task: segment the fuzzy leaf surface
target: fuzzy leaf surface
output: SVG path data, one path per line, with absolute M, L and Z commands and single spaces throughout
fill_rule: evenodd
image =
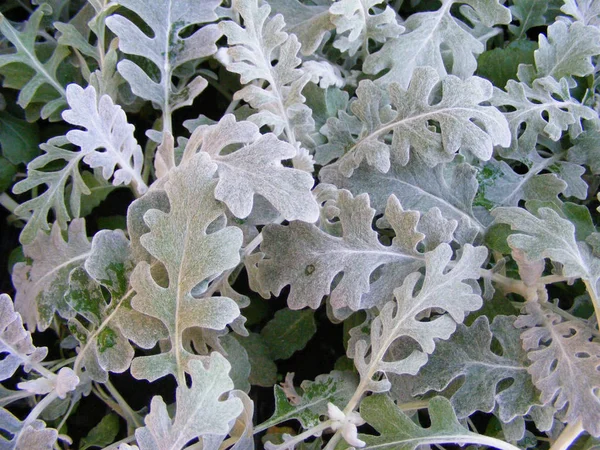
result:
M 55 311 L 65 318 L 71 317 L 74 312 L 65 300 L 64 295 L 69 285 L 69 275 L 72 270 L 83 265 L 85 261 L 90 254 L 91 246 L 86 234 L 84 219 L 74 219 L 69 226 L 67 241 L 63 238 L 60 228 L 55 222 L 49 235 L 40 231 L 32 243 L 23 246 L 24 255 L 32 260 L 31 265 L 24 262 L 16 264 L 13 270 L 12 279 L 17 291 L 15 299 L 15 308 L 21 314 L 28 329 L 33 330 L 37 327 L 41 331 L 45 330 L 51 324 Z
M 340 143 L 337 152 L 340 157 L 339 164 L 340 172 L 349 177 L 364 159 L 382 173 L 390 170 L 390 154 L 400 165 L 406 165 L 412 156 L 417 155 L 430 167 L 452 160 L 457 152 L 468 152 L 483 160 L 489 160 L 494 145 L 509 146 L 510 136 L 506 120 L 496 108 L 479 105 L 492 97 L 492 86 L 488 81 L 478 77 L 472 77 L 462 80 L 454 76 L 442 78 L 430 67 L 416 69 L 406 90 L 396 83 L 389 84 L 388 93 L 370 81 L 362 81 L 357 90 L 357 98 L 349 107 L 362 124 L 356 136 L 343 122 L 343 118 L 329 120 L 325 134 Z M 441 82 L 440 101 L 432 102 L 432 93 Z M 385 141 L 391 136 L 391 145 Z
M 600 386 L 598 374 L 600 367 L 600 344 L 591 341 L 591 331 L 580 322 L 573 320 L 565 321 L 556 314 L 543 310 L 538 303 L 529 303 L 526 307 L 527 314 L 519 317 L 515 323 L 516 327 L 524 329 L 521 335 L 523 346 L 528 353 L 528 357 L 532 362 L 529 371 L 533 378 L 533 383 L 541 390 L 541 400 L 545 403 L 550 403 L 558 410 L 562 409 L 564 422 L 571 423 L 581 419 L 585 431 L 596 437 L 600 437 L 600 400 L 596 394 Z
M 240 261 L 239 251 L 242 244 L 242 233 L 238 228 L 230 227 L 208 230 L 209 226 L 225 213 L 224 207 L 214 197 L 216 166 L 205 153 L 201 152 L 173 170 L 165 186 L 170 205 L 169 213 L 154 208 L 144 214 L 144 219 L 151 231 L 139 239 L 148 252 L 165 266 L 168 278 L 168 287 L 164 287 L 155 280 L 147 262 L 143 261 L 137 265 L 131 277 L 131 284 L 137 293 L 130 304 L 139 312 L 159 319 L 167 329 L 171 346 L 170 350 L 151 356 L 141 356 L 133 360 L 131 370 L 135 377 L 154 380 L 169 374 L 175 375 L 180 385 L 185 382 L 183 373 L 189 370 L 188 362 L 198 357 L 184 348 L 183 333 L 187 328 L 196 327 L 221 330 L 241 314 L 236 303 L 227 297 L 194 298 L 191 291 L 202 281 L 211 280 L 222 272 L 236 266 Z
M 422 394 L 430 390 L 442 391 L 452 382 L 460 377 L 464 377 L 464 383 L 449 397 L 456 415 L 460 418 L 468 417 L 476 411 L 492 412 L 497 405 L 499 416 L 504 423 L 508 422 L 519 416 L 527 414 L 530 408 L 537 401 L 537 393 L 528 371 L 527 354 L 520 345 L 520 331 L 513 326 L 515 316 L 496 316 L 491 326 L 486 316 L 481 316 L 469 327 L 459 323 L 456 331 L 448 341 L 441 341 L 437 343 L 435 352 L 430 356 L 428 362 L 419 372 L 415 380 L 414 393 Z M 502 345 L 502 356 L 490 350 L 493 335 Z M 509 379 L 513 382 L 507 389 L 500 389 L 499 383 Z
M 386 303 L 371 325 L 370 339 L 363 338 L 357 339 L 355 344 L 349 347 L 348 355 L 354 358 L 356 367 L 367 390 L 374 392 L 386 392 L 391 386 L 387 377 L 380 380 L 372 379 L 376 373 L 405 374 L 415 375 L 427 361 L 428 355 L 434 351 L 436 343 L 435 339 L 447 339 L 455 331 L 457 323 L 461 323 L 468 312 L 479 309 L 482 304 L 481 297 L 467 281 L 479 278 L 479 270 L 487 255 L 487 249 L 483 247 L 474 247 L 469 244 L 464 245 L 460 259 L 452 262 L 451 269 L 449 267 L 453 251 L 448 244 L 443 243 L 424 255 L 426 268 L 424 277 L 418 272 L 413 272 L 404 279 L 402 286 L 394 291 L 395 300 Z M 387 361 L 384 358 L 390 347 L 398 338 L 412 338 L 419 346 L 408 355 L 401 360 Z M 423 314 L 431 308 L 446 312 L 429 321 L 423 321 Z M 417 285 L 423 282 L 417 293 Z
M 153 397 L 149 413 L 145 419 L 146 427 L 136 430 L 136 437 L 141 450 L 178 450 L 184 448 L 189 441 L 207 434 L 214 434 L 219 435 L 226 434 L 230 428 L 229 423 L 239 415 L 243 409 L 242 401 L 238 398 L 230 398 L 220 402 L 220 397 L 233 389 L 233 383 L 229 377 L 230 365 L 224 357 L 213 351 L 206 369 L 201 361 L 190 361 L 188 369 L 192 380 L 191 387 L 187 387 L 185 383 L 178 385 L 176 392 L 176 409 L 175 418 L 171 419 L 167 411 L 167 407 L 161 397 L 157 396 Z
M 408 86 L 415 69 L 420 66 L 430 66 L 442 77 L 449 73 L 463 79 L 473 75 L 477 67 L 476 55 L 481 54 L 485 49 L 484 45 L 468 31 L 469 27 L 462 21 L 451 14 L 451 8 L 454 4 L 463 3 L 471 7 L 473 12 L 484 25 L 490 27 L 496 24 L 508 24 L 511 20 L 510 11 L 497 0 L 443 0 L 440 8 L 436 11 L 416 13 L 411 15 L 403 25 L 407 31 L 394 39 L 388 40 L 381 49 L 366 58 L 363 68 L 366 73 L 377 74 L 386 69 L 390 70 L 378 79 L 378 83 L 383 85 L 394 81 L 404 88 Z M 441 52 L 447 51 L 451 56 L 452 66 L 447 65 Z
M 119 73 L 128 81 L 135 95 L 151 101 L 160 107 L 168 122 L 172 111 L 191 104 L 196 96 L 206 87 L 207 83 L 203 77 L 197 76 L 183 86 L 177 86 L 173 77 L 176 70 L 185 63 L 209 56 L 215 53 L 217 49 L 215 43 L 222 35 L 215 24 L 203 25 L 189 37 L 182 38 L 181 34 L 184 29 L 215 21 L 218 17 L 215 11 L 220 2 L 216 0 L 206 0 L 199 3 L 192 0 L 156 0 L 150 6 L 143 0 L 118 0 L 118 4 L 136 13 L 153 32 L 153 37 L 150 37 L 123 15 L 113 15 L 106 19 L 106 24 L 119 38 L 119 49 L 125 53 L 143 57 L 155 64 L 160 75 L 157 79 L 153 79 L 138 64 L 126 59 L 118 64 Z

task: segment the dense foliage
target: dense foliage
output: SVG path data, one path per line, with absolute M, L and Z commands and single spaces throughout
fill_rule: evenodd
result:
M 366 449 L 489 448 L 591 449 L 600 447 L 600 232 L 596 229 L 600 167 L 600 0 L 344 0 L 4 0 L 0 6 L 0 201 L 6 211 L 2 260 L 12 277 L 0 304 L 0 449 L 233 449 Z

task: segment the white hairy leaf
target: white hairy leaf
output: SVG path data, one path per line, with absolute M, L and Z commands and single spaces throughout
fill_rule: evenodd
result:
M 357 90 L 357 98 L 349 107 L 360 122 L 361 126 L 353 129 L 347 124 L 345 114 L 338 119 L 329 119 L 324 133 L 330 140 L 329 146 L 336 145 L 336 150 L 328 149 L 337 153 L 339 168 L 344 175 L 350 176 L 363 160 L 382 172 L 390 171 L 391 155 L 397 164 L 406 165 L 412 156 L 417 155 L 430 167 L 452 160 L 457 152 L 466 152 L 486 161 L 492 156 L 493 145 L 510 146 L 510 135 L 506 121 L 497 108 L 480 105 L 492 97 L 492 85 L 485 79 L 473 77 L 463 80 L 451 75 L 441 79 L 432 67 L 416 68 L 406 90 L 396 83 L 391 83 L 386 91 L 378 87 L 372 81 L 362 81 Z M 434 100 L 437 89 L 441 88 L 438 98 Z
M 425 255 L 425 276 L 418 272 L 414 272 L 404 278 L 402 285 L 394 291 L 395 300 L 388 302 L 372 322 L 369 339 L 358 339 L 353 347 L 349 347 L 349 356 L 353 357 L 356 366 L 366 390 L 383 393 L 391 388 L 390 382 L 385 376 L 382 380 L 373 378 L 377 373 L 408 374 L 415 375 L 427 361 L 429 355 L 434 351 L 436 343 L 435 339 L 448 339 L 469 312 L 479 309 L 483 303 L 481 297 L 473 288 L 469 281 L 479 279 L 479 270 L 487 255 L 487 249 L 466 244 L 462 249 L 460 259 L 451 262 L 452 250 L 448 244 L 443 243 Z M 412 338 L 419 346 L 408 355 L 400 360 L 388 360 L 384 358 L 390 347 L 398 338 Z M 424 320 L 432 308 L 444 313 L 430 320 Z M 420 289 L 416 286 L 422 282 Z
M 28 177 L 14 185 L 13 192 L 22 193 L 44 185 L 48 188 L 42 193 L 23 203 L 14 212 L 28 219 L 21 236 L 21 242 L 26 245 L 32 241 L 40 230 L 49 230 L 48 215 L 51 209 L 60 228 L 65 229 L 70 218 L 80 216 L 81 195 L 88 195 L 92 193 L 81 175 L 79 165 L 81 160 L 93 168 L 102 168 L 102 175 L 107 180 L 113 177 L 113 185 L 130 184 L 140 194 L 146 191 L 147 187 L 141 177 L 143 154 L 133 135 L 134 127 L 128 123 L 124 112 L 120 106 L 114 104 L 111 98 L 105 94 L 98 101 L 94 87 L 90 86 L 84 89 L 72 83 L 67 89 L 67 100 L 71 109 L 63 112 L 63 119 L 73 125 L 82 126 L 86 130 L 71 130 L 63 137 L 55 137 L 40 146 L 46 153 L 36 158 L 28 164 Z M 49 165 L 58 161 L 67 162 L 61 169 L 50 171 L 43 170 Z M 65 191 L 71 178 L 69 209 L 65 203 Z M 77 145 L 81 150 L 72 151 L 65 147 L 70 143 Z
M 220 38 L 221 34 L 216 24 L 203 25 L 189 37 L 182 38 L 181 33 L 186 28 L 212 22 L 218 19 L 215 9 L 219 4 L 220 0 L 204 0 L 200 2 L 192 0 L 157 0 L 149 4 L 143 0 L 118 0 L 116 3 L 134 12 L 149 26 L 153 33 L 151 38 L 128 19 L 121 15 L 113 15 L 106 19 L 106 24 L 119 38 L 119 49 L 125 53 L 140 56 L 155 64 L 159 74 L 155 79 L 137 64 L 127 58 L 118 63 L 119 73 L 128 81 L 134 94 L 155 103 L 162 111 L 164 120 L 170 124 L 172 112 L 184 106 L 191 105 L 196 96 L 203 91 L 207 84 L 206 80 L 201 76 L 197 76 L 182 86 L 176 84 L 173 78 L 177 69 L 186 63 L 212 55 L 217 51 L 215 42 Z M 170 125 L 164 129 L 170 132 Z
M 169 374 L 175 375 L 180 386 L 185 383 L 184 372 L 190 372 L 189 361 L 202 357 L 193 354 L 184 348 L 183 334 L 186 329 L 193 327 L 221 330 L 241 314 L 237 305 L 232 299 L 224 297 L 195 298 L 191 291 L 201 282 L 211 280 L 223 272 L 236 266 L 240 259 L 239 252 L 242 242 L 242 231 L 233 227 L 209 229 L 210 225 L 224 215 L 224 206 L 214 198 L 217 167 L 205 152 L 200 152 L 170 172 L 165 188 L 170 204 L 169 212 L 151 209 L 144 214 L 144 220 L 151 231 L 140 238 L 141 243 L 151 255 L 163 264 L 168 278 L 168 287 L 164 287 L 154 278 L 150 265 L 145 260 L 139 263 L 131 276 L 131 284 L 137 293 L 131 302 L 132 307 L 142 313 L 160 320 L 167 329 L 171 344 L 170 349 L 153 356 L 140 356 L 133 360 L 131 370 L 134 377 L 147 379 L 151 381 Z
M 527 314 L 519 317 L 515 323 L 516 327 L 524 329 L 521 335 L 523 346 L 528 352 L 528 357 L 532 363 L 529 369 L 535 385 L 541 390 L 541 400 L 545 403 L 550 403 L 558 410 L 564 411 L 562 419 L 569 424 L 581 419 L 585 431 L 596 437 L 600 437 L 600 400 L 597 395 L 600 384 L 598 373 L 600 369 L 600 344 L 591 341 L 591 331 L 576 320 L 565 321 L 558 315 L 542 309 L 539 303 L 529 302 L 526 307 Z
M 389 69 L 387 73 L 378 79 L 379 84 L 397 83 L 405 89 L 409 84 L 415 69 L 420 66 L 431 66 L 441 78 L 450 73 L 464 80 L 473 74 L 477 66 L 476 56 L 485 51 L 485 46 L 469 32 L 469 26 L 451 14 L 452 5 L 463 3 L 468 5 L 483 24 L 489 27 L 498 24 L 508 24 L 512 18 L 508 9 L 500 4 L 499 0 L 443 0 L 441 6 L 437 11 L 414 13 L 403 24 L 407 31 L 394 39 L 388 40 L 381 49 L 366 58 L 363 68 L 366 73 L 377 74 L 384 70 Z M 448 52 L 452 58 L 445 58 L 442 52 Z
M 296 154 L 296 149 L 291 145 L 280 140 L 272 133 L 261 135 L 258 126 L 251 122 L 246 121 L 236 122 L 234 115 L 225 115 L 217 125 L 199 127 L 195 130 L 186 147 L 184 159 L 190 157 L 198 150 L 209 155 L 213 162 L 217 164 L 219 180 L 215 189 L 215 197 L 224 202 L 236 217 L 245 218 L 252 212 L 254 202 L 253 197 L 257 194 L 263 197 L 275 207 L 286 220 L 301 220 L 313 223 L 318 217 L 318 206 L 310 191 L 314 183 L 312 176 L 303 171 L 283 166 L 280 161 L 293 158 Z M 241 148 L 231 151 L 233 144 Z
M 191 387 L 187 387 L 185 382 L 177 387 L 176 394 L 176 407 L 175 418 L 171 419 L 167 411 L 167 407 L 161 397 L 157 396 L 153 397 L 149 413 L 145 419 L 146 426 L 137 430 L 135 434 L 141 450 L 179 450 L 184 448 L 188 442 L 204 435 L 214 434 L 218 435 L 227 434 L 230 429 L 230 421 L 234 420 L 243 410 L 243 405 L 241 399 L 234 397 L 221 401 L 220 397 L 233 389 L 233 384 L 228 374 L 231 367 L 225 358 L 215 351 L 211 355 L 206 369 L 201 361 L 190 361 L 188 369 L 192 380 Z

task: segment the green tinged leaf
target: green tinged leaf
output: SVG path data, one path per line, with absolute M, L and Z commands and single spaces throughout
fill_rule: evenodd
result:
M 470 327 L 460 324 L 449 340 L 438 342 L 434 352 L 415 378 L 414 394 L 423 394 L 430 390 L 443 391 L 454 381 L 463 378 L 459 388 L 449 393 L 449 399 L 458 418 L 465 418 L 477 411 L 491 412 L 498 407 L 498 417 L 505 423 L 509 422 L 528 413 L 532 405 L 537 403 L 537 392 L 527 371 L 529 365 L 526 352 L 521 347 L 519 337 L 520 331 L 513 326 L 515 316 L 496 316 L 491 326 L 486 316 L 481 316 Z M 491 350 L 493 336 L 500 342 L 501 350 L 495 352 Z M 511 379 L 513 384 L 503 390 L 500 385 L 503 381 Z
M 31 161 L 39 152 L 38 148 L 39 144 L 39 130 L 37 124 L 31 124 L 12 115 L 5 111 L 0 111 L 0 142 L 2 149 L 2 155 L 14 165 Z
M 362 449 L 376 449 L 413 450 L 421 445 L 434 444 L 462 444 L 476 441 L 477 434 L 471 432 L 459 423 L 449 401 L 441 397 L 436 397 L 430 401 L 429 408 L 431 427 L 425 428 L 415 423 L 398 408 L 387 395 L 375 395 L 366 398 L 362 401 L 360 409 L 361 417 L 377 430 L 380 436 L 373 436 L 359 433 L 359 438 L 368 444 Z
M 509 25 L 509 30 L 517 39 L 521 39 L 525 37 L 528 30 L 535 27 L 546 25 L 546 19 L 544 15 L 548 8 L 548 1 L 528 0 L 513 0 L 512 4 L 509 8 L 513 17 L 513 22 L 518 21 L 519 25 Z M 504 84 L 496 86 L 504 86 Z
M 290 358 L 296 351 L 303 349 L 316 332 L 316 324 L 314 318 L 314 311 L 309 309 L 298 311 L 291 310 L 286 308 L 276 312 L 274 318 L 267 323 L 261 331 L 261 335 L 269 350 L 270 357 L 274 360 Z
M 248 336 L 244 337 L 238 336 L 234 336 L 238 341 L 246 350 L 250 363 L 250 373 L 249 380 L 252 385 L 256 385 L 264 387 L 270 387 L 274 385 L 277 379 L 277 367 L 270 356 L 269 348 L 260 334 L 250 332 Z
M 336 405 L 344 405 L 349 401 L 357 386 L 357 381 L 355 375 L 349 372 L 332 371 L 330 374 L 320 375 L 313 381 L 303 381 L 301 385 L 301 393 L 296 392 L 293 386 L 275 386 L 275 412 L 271 418 L 259 426 L 262 430 L 288 420 L 297 419 L 305 430 L 320 424 L 320 416 L 327 414 L 327 404 L 331 402 Z
M 36 101 L 36 95 L 42 86 L 47 85 L 52 88 L 52 96 L 45 100 L 45 104 L 40 112 L 42 118 L 48 118 L 65 106 L 66 91 L 57 79 L 57 68 L 70 52 L 66 46 L 58 45 L 48 60 L 42 63 L 38 57 L 36 49 L 36 41 L 42 17 L 51 13 L 53 9 L 47 4 L 43 4 L 32 13 L 23 31 L 19 31 L 12 26 L 4 15 L 0 14 L 0 32 L 13 44 L 15 51 L 11 53 L 0 55 L 0 74 L 5 66 L 15 63 L 21 63 L 33 70 L 32 76 L 28 78 L 26 82 L 21 77 L 19 89 L 18 104 L 23 108 L 28 107 L 31 103 Z
M 519 64 L 534 64 L 533 51 L 538 48 L 536 43 L 528 40 L 518 40 L 511 42 L 506 48 L 496 48 L 483 52 L 478 59 L 477 75 L 487 79 L 498 87 L 503 88 L 510 79 L 517 80 L 517 71 Z M 534 4 L 543 4 L 545 2 L 533 1 Z
M 12 163 L 2 156 L 0 156 L 0 192 L 7 190 L 12 184 L 14 178 L 17 173 L 18 168 L 12 164 Z
M 119 417 L 115 414 L 108 414 L 84 437 L 81 439 L 80 443 L 79 450 L 85 450 L 92 447 L 99 447 L 104 448 L 113 442 L 119 431 Z

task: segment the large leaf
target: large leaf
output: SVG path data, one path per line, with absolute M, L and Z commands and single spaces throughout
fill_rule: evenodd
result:
M 157 396 L 153 397 L 149 414 L 145 418 L 146 427 L 136 430 L 136 438 L 141 450 L 178 450 L 184 448 L 189 441 L 207 434 L 213 434 L 220 435 L 228 433 L 231 421 L 237 417 L 243 410 L 242 401 L 238 398 L 230 398 L 221 402 L 220 397 L 233 389 L 233 383 L 229 377 L 230 365 L 224 357 L 214 351 L 208 362 L 208 368 L 204 368 L 202 361 L 190 361 L 188 369 L 191 376 L 191 387 L 187 387 L 185 382 L 179 385 L 176 392 L 176 407 L 175 418 L 171 419 L 167 411 L 167 407 L 161 397 Z
M 595 437 L 600 436 L 600 400 L 597 395 L 600 384 L 598 373 L 600 369 L 600 344 L 591 341 L 592 333 L 582 322 L 575 320 L 564 321 L 560 316 L 548 311 L 543 311 L 539 303 L 529 302 L 526 307 L 527 314 L 519 317 L 515 323 L 518 328 L 525 328 L 521 335 L 523 346 L 528 352 L 528 356 L 532 363 L 529 369 L 535 385 L 541 390 L 541 400 L 545 403 L 550 403 L 558 410 L 564 410 L 562 420 L 571 424 L 580 419 L 585 430 Z
M 283 166 L 281 161 L 292 158 L 296 155 L 296 149 L 291 145 L 280 140 L 272 133 L 261 135 L 258 126 L 248 121 L 236 122 L 234 115 L 226 115 L 214 126 L 199 126 L 194 132 L 186 148 L 184 159 L 199 150 L 207 153 L 218 166 L 219 181 L 215 189 L 215 197 L 224 202 L 236 217 L 245 218 L 251 213 L 254 203 L 253 196 L 257 194 L 263 197 L 273 205 L 286 220 L 301 220 L 314 223 L 318 216 L 318 206 L 310 191 L 314 183 L 312 176 L 306 172 Z M 231 145 L 241 146 L 241 148 L 231 152 Z
M 452 160 L 458 151 L 470 153 L 485 161 L 491 157 L 494 145 L 509 146 L 510 136 L 506 121 L 496 108 L 479 105 L 492 97 L 492 85 L 485 79 L 473 77 L 463 80 L 451 75 L 441 79 L 432 67 L 424 67 L 415 70 L 406 90 L 396 83 L 389 84 L 389 101 L 385 92 L 370 81 L 362 81 L 357 90 L 357 98 L 349 107 L 362 125 L 354 130 L 346 123 L 344 115 L 337 119 L 330 119 L 324 132 L 336 147 L 335 153 L 340 157 L 339 166 L 343 175 L 350 176 L 363 159 L 380 171 L 387 172 L 390 168 L 390 153 L 398 163 L 405 166 L 416 153 L 429 167 Z M 441 91 L 437 100 L 433 100 L 433 92 L 439 87 Z
M 306 146 L 311 144 L 309 134 L 314 128 L 314 122 L 309 108 L 305 105 L 301 92 L 311 76 L 298 67 L 302 60 L 296 56 L 301 46 L 296 35 L 289 35 L 283 31 L 285 24 L 281 14 L 269 19 L 270 8 L 268 4 L 258 7 L 258 0 L 233 0 L 233 10 L 240 15 L 244 23 L 244 28 L 232 21 L 221 22 L 220 26 L 229 44 L 225 57 L 221 59 L 229 71 L 240 74 L 240 81 L 246 86 L 234 95 L 234 99 L 241 99 L 259 111 L 247 118 L 260 126 L 269 125 L 277 136 L 284 134 L 287 141 L 296 147 L 300 143 Z M 294 162 L 294 167 L 310 170 L 311 160 L 307 150 L 300 148 Z M 256 84 L 249 84 L 255 80 L 269 83 L 266 87 Z
M 371 325 L 370 337 L 359 338 L 348 350 L 349 356 L 353 357 L 365 391 L 384 392 L 390 389 L 390 382 L 385 376 L 383 379 L 373 378 L 377 373 L 404 374 L 416 374 L 427 361 L 428 355 L 434 351 L 436 343 L 435 339 L 447 339 L 455 331 L 457 324 L 462 322 L 466 314 L 480 308 L 482 304 L 481 296 L 472 288 L 471 280 L 478 279 L 480 267 L 487 255 L 487 249 L 483 247 L 474 247 L 468 244 L 463 247 L 460 259 L 451 262 L 452 250 L 448 244 L 443 243 L 424 255 L 426 268 L 424 277 L 418 272 L 413 272 L 405 278 L 402 286 L 394 291 L 395 300 L 387 303 L 373 321 Z M 392 344 L 400 338 L 410 338 L 415 341 L 417 348 L 400 359 L 391 360 L 384 358 Z M 434 318 L 429 316 L 433 308 L 440 314 Z
M 64 119 L 73 125 L 85 127 L 87 130 L 71 130 L 63 137 L 55 137 L 40 146 L 46 153 L 36 158 L 28 164 L 28 177 L 14 186 L 13 192 L 22 193 L 44 185 L 48 188 L 41 194 L 19 205 L 15 212 L 28 220 L 20 238 L 23 244 L 30 243 L 39 230 L 47 230 L 49 226 L 47 221 L 48 213 L 52 210 L 60 227 L 64 229 L 71 217 L 78 217 L 80 212 L 81 195 L 92 194 L 79 171 L 79 165 L 82 160 L 91 167 L 102 167 L 102 175 L 107 180 L 112 177 L 114 185 L 131 184 L 138 193 L 144 193 L 147 188 L 141 177 L 143 154 L 133 135 L 134 127 L 127 123 L 126 115 L 120 106 L 114 104 L 110 97 L 104 94 L 98 101 L 94 87 L 90 86 L 84 89 L 72 83 L 67 89 L 67 99 L 71 108 L 63 113 Z M 45 171 L 47 165 L 51 167 L 59 161 L 66 161 L 65 165 L 55 171 Z M 70 187 L 69 210 L 65 202 L 65 191 L 70 178 L 72 180 Z M 72 151 L 65 148 L 70 142 L 80 147 L 80 151 Z
M 41 87 L 46 85 L 50 86 L 54 94 L 50 99 L 46 98 L 45 104 L 41 110 L 41 118 L 47 118 L 65 106 L 66 93 L 64 88 L 57 79 L 57 68 L 70 52 L 66 46 L 58 45 L 52 53 L 51 57 L 44 62 L 40 60 L 36 50 L 36 41 L 38 37 L 40 23 L 44 16 L 51 14 L 52 9 L 49 5 L 44 3 L 33 12 L 27 22 L 23 31 L 19 31 L 12 26 L 4 15 L 0 14 L 0 33 L 6 37 L 14 46 L 15 52 L 0 55 L 0 72 L 5 66 L 15 63 L 24 64 L 33 71 L 34 76 L 23 78 L 23 70 L 19 71 L 19 77 L 8 77 L 4 82 L 4 87 L 9 87 L 20 89 L 18 104 L 23 108 L 28 107 L 32 102 L 36 101 L 35 97 Z
M 441 391 L 460 378 L 464 379 L 459 388 L 451 392 L 449 398 L 456 414 L 460 418 L 468 417 L 476 411 L 492 412 L 498 406 L 498 415 L 504 423 L 512 421 L 515 417 L 527 414 L 531 406 L 536 403 L 538 394 L 527 371 L 529 365 L 526 352 L 521 347 L 519 337 L 520 331 L 513 326 L 515 316 L 496 316 L 491 326 L 486 316 L 480 316 L 469 328 L 461 323 L 448 341 L 441 341 L 437 343 L 435 352 L 431 355 L 428 362 L 415 378 L 414 393 L 421 394 L 431 390 Z M 499 340 L 502 350 L 501 355 L 491 350 L 492 336 Z M 500 384 L 505 380 L 512 380 L 512 385 L 503 389 Z
M 348 178 L 342 175 L 335 164 L 324 168 L 319 172 L 322 182 L 331 183 L 340 188 L 347 189 L 357 196 L 368 191 L 372 206 L 380 213 L 384 212 L 389 196 L 393 194 L 398 198 L 405 209 L 418 211 L 425 213 L 434 207 L 439 209 L 445 218 L 457 221 L 458 225 L 454 238 L 461 243 L 472 242 L 476 235 L 485 230 L 485 224 L 473 213 L 473 203 L 478 190 L 477 172 L 474 167 L 458 158 L 449 163 L 439 164 L 431 169 L 417 157 L 413 157 L 405 167 L 393 161 L 388 173 L 382 173 L 363 164 Z
M 165 123 L 165 130 L 171 131 L 171 113 L 177 109 L 191 104 L 196 96 L 206 87 L 207 83 L 201 76 L 197 76 L 187 84 L 177 85 L 173 77 L 176 70 L 186 63 L 215 54 L 217 49 L 215 43 L 221 35 L 217 25 L 211 24 L 202 26 L 190 36 L 183 38 L 181 35 L 184 29 L 215 21 L 218 17 L 214 10 L 219 4 L 220 0 L 204 0 L 200 2 L 192 0 L 158 0 L 149 5 L 145 0 L 120 0 L 116 3 L 136 13 L 152 31 L 153 37 L 149 36 L 130 20 L 120 15 L 113 15 L 106 19 L 106 24 L 119 38 L 119 49 L 125 53 L 145 58 L 154 64 L 160 74 L 155 80 L 136 63 L 127 59 L 121 61 L 118 65 L 119 72 L 129 83 L 134 94 L 140 97 L 151 101 L 162 110 Z
M 220 330 L 240 315 L 239 308 L 233 300 L 223 297 L 195 298 L 191 291 L 203 281 L 209 281 L 223 272 L 236 266 L 240 261 L 239 252 L 242 242 L 242 232 L 234 227 L 208 227 L 225 213 L 224 206 L 214 199 L 214 191 L 217 181 L 214 177 L 218 168 L 205 152 L 200 152 L 172 171 L 165 187 L 170 203 L 169 212 L 153 209 L 145 213 L 144 218 L 151 232 L 141 237 L 141 243 L 149 253 L 164 265 L 168 278 L 168 286 L 164 287 L 153 276 L 150 264 L 145 261 L 139 262 L 131 277 L 131 283 L 136 293 L 131 303 L 134 309 L 160 320 L 167 327 L 171 348 L 154 356 L 141 356 L 133 360 L 131 371 L 135 377 L 153 380 L 169 374 L 175 375 L 180 386 L 185 384 L 184 372 L 190 372 L 189 361 L 200 357 L 185 349 L 183 343 L 183 333 L 187 328 L 196 327 Z
M 431 400 L 429 404 L 429 410 L 432 425 L 426 429 L 415 423 L 397 407 L 390 398 L 384 395 L 377 395 L 366 398 L 361 404 L 361 416 L 381 434 L 377 436 L 359 434 L 360 439 L 366 442 L 365 450 L 374 449 L 413 450 L 422 445 L 433 444 L 462 444 L 472 442 L 477 442 L 478 435 L 469 431 L 459 423 L 448 400 L 438 397 Z
M 378 234 L 371 226 L 376 211 L 369 207 L 368 196 L 363 194 L 355 198 L 347 191 L 341 191 L 336 205 L 339 210 L 339 221 L 342 231 L 340 236 L 329 234 L 314 225 L 294 221 L 289 226 L 269 225 L 263 230 L 264 239 L 260 250 L 266 254 L 266 258 L 259 262 L 259 282 L 266 295 L 270 291 L 277 296 L 288 283 L 291 287 L 287 301 L 290 308 L 298 310 L 307 306 L 317 309 L 324 295 L 330 295 L 330 303 L 335 315 L 343 317 L 353 311 L 383 305 L 406 276 L 424 265 L 424 256 L 417 249 L 417 245 L 425 236 L 416 230 L 420 215 L 413 211 L 404 211 L 397 199 L 393 195 L 389 199 L 385 217 L 395 231 L 396 236 L 389 247 L 379 243 Z M 378 279 L 372 283 L 371 278 L 378 268 Z M 332 289 L 332 285 L 338 274 L 342 275 Z
M 378 83 L 385 84 L 394 81 L 404 88 L 408 86 L 414 70 L 419 66 L 431 66 L 442 77 L 449 73 L 464 79 L 472 75 L 477 67 L 476 56 L 485 50 L 485 46 L 469 32 L 469 27 L 458 18 L 450 14 L 453 4 L 464 3 L 470 6 L 473 12 L 483 24 L 489 27 L 498 24 L 508 24 L 512 18 L 508 9 L 500 4 L 498 0 L 443 0 L 439 10 L 412 14 L 403 24 L 407 31 L 396 38 L 387 41 L 381 50 L 368 56 L 363 67 L 366 73 L 377 74 L 384 70 L 389 69 L 387 73 L 378 79 Z M 443 56 L 443 52 L 449 52 L 450 58 Z
M 84 219 L 77 219 L 71 222 L 68 231 L 68 239 L 64 240 L 59 225 L 54 223 L 50 235 L 40 231 L 33 242 L 22 247 L 26 257 L 30 258 L 30 263 L 21 262 L 16 264 L 13 269 L 12 279 L 17 291 L 15 299 L 15 308 L 22 316 L 29 329 L 33 331 L 36 327 L 41 331 L 45 330 L 52 322 L 55 312 L 68 319 L 74 312 L 65 300 L 64 295 L 69 285 L 69 275 L 72 270 L 83 265 L 90 253 L 91 247 L 86 234 Z

